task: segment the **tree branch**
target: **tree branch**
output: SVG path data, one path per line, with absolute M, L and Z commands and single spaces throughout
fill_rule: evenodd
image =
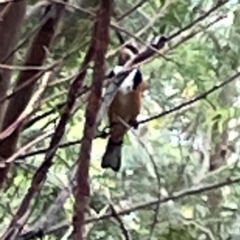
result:
M 30 65 L 41 66 L 44 62 L 46 58 L 47 54 L 46 50 L 50 47 L 56 31 L 59 22 L 62 16 L 65 8 L 60 5 L 53 5 L 45 14 L 47 19 L 46 21 L 39 30 L 32 42 L 28 50 L 24 65 L 26 66 Z M 26 107 L 30 100 L 35 86 L 38 79 L 37 78 L 29 84 L 27 88 L 19 90 L 11 100 L 9 101 L 4 118 L 2 128 L 1 130 L 6 130 L 10 125 L 14 123 Z M 6 138 L 0 142 L 0 149 L 1 157 L 5 159 L 11 156 L 14 152 L 16 148 L 17 143 L 22 124 L 12 132 L 11 135 Z M 33 79 L 40 74 L 38 70 L 29 70 L 27 71 L 22 71 L 17 78 L 16 83 L 14 90 L 23 84 L 29 81 L 29 79 Z M 0 188 L 2 187 L 7 175 L 10 165 L 9 163 L 4 169 L 0 169 Z
M 105 77 L 105 71 L 104 67 L 105 63 L 105 57 L 107 50 L 109 42 L 109 30 L 111 15 L 113 4 L 113 0 L 101 0 L 94 29 L 93 37 L 94 41 L 95 60 L 94 65 L 92 86 L 91 87 L 91 91 L 85 115 L 85 122 L 83 138 L 79 155 L 77 173 L 77 185 L 75 193 L 75 211 L 73 219 L 73 240 L 80 240 L 84 239 L 83 233 L 83 229 L 85 216 L 85 210 L 87 206 L 90 193 L 90 189 L 88 179 L 89 175 L 90 155 L 91 150 L 92 146 L 92 141 L 95 136 L 95 126 L 98 112 L 100 108 L 101 103 L 101 99 L 103 84 Z
M 240 76 L 240 72 L 238 72 L 223 82 L 219 84 L 214 86 L 207 91 L 194 98 L 179 105 L 173 108 L 156 115 L 143 120 L 138 121 L 137 125 L 138 124 L 143 124 L 148 122 L 162 117 L 170 114 L 177 111 L 182 109 L 183 108 L 191 105 L 203 99 L 207 98 L 207 96 L 215 92 L 223 87 L 228 84 L 235 80 Z
M 170 196 L 166 197 L 160 199 L 156 198 L 150 201 L 143 203 L 137 204 L 134 206 L 124 210 L 117 212 L 117 215 L 120 216 L 126 215 L 136 211 L 138 211 L 151 208 L 151 207 L 156 205 L 165 203 L 169 201 L 175 201 L 183 198 L 189 196 L 193 196 L 205 193 L 209 191 L 217 189 L 235 184 L 240 183 L 240 177 L 231 177 L 233 178 L 228 178 L 220 182 L 210 183 L 212 184 L 206 184 L 198 186 L 195 186 L 186 190 L 184 190 L 174 193 Z M 62 229 L 67 228 L 72 224 L 68 221 L 63 221 L 65 222 L 60 223 L 44 232 L 44 235 L 47 235 L 52 234 Z M 84 224 L 87 224 L 100 221 L 101 220 L 106 220 L 112 217 L 113 217 L 111 210 L 110 212 L 106 214 L 99 217 L 91 217 L 87 219 L 86 220 Z

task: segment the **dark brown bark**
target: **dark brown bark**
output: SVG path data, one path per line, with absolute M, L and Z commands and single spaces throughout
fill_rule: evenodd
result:
M 25 65 L 37 66 L 41 66 L 45 59 L 47 54 L 46 49 L 50 46 L 55 34 L 59 22 L 64 12 L 64 5 L 60 4 L 53 4 L 49 11 L 54 10 L 55 14 L 48 14 L 45 24 L 41 28 L 36 35 L 30 47 L 26 58 Z M 31 201 L 35 193 L 40 189 L 42 181 L 45 179 L 47 171 L 43 172 L 42 168 L 49 168 L 49 161 L 44 165 L 45 161 L 39 168 L 34 176 L 32 181 L 31 186 L 22 201 L 7 230 L 0 239 L 7 239 L 11 236 L 13 238 L 18 235 L 21 228 L 17 221 L 22 218 L 27 211 Z M 7 127 L 14 122 L 19 115 L 24 109 L 28 103 L 30 99 L 35 86 L 36 82 L 30 83 L 26 89 L 20 91 L 11 99 L 8 107 L 8 111 L 6 117 L 6 121 L 4 126 Z M 3 157 L 7 158 L 13 154 L 15 150 L 18 137 L 20 132 L 20 128 L 7 138 L 0 142 L 0 151 Z M 34 76 L 39 73 L 38 71 L 28 70 L 20 73 L 16 83 L 16 87 L 20 86 Z M 9 168 L 9 166 L 6 168 L 0 169 L 0 185 L 2 186 Z M 10 111 L 14 108 L 14 112 Z M 47 155 L 51 156 L 51 152 Z M 13 234 L 12 229 L 15 229 Z M 15 102 L 15 108 L 13 107 Z M 15 111 L 17 108 L 17 114 Z
M 14 49 L 21 27 L 24 17 L 26 9 L 26 1 L 25 0 L 19 1 L 15 3 L 0 4 L 0 37 L 0 63 L 3 63 L 11 65 L 13 62 L 14 57 L 8 58 L 7 62 L 6 60 L 10 52 Z M 2 97 L 6 96 L 7 90 L 9 86 L 9 82 L 11 74 L 11 70 L 6 70 L 0 69 L 0 96 Z M 6 104 L 5 102 L 0 104 L 0 130 L 1 128 L 4 114 L 5 110 Z
M 54 37 L 55 31 L 60 18 L 64 9 L 62 5 L 57 4 L 52 6 L 46 13 L 46 20 L 35 36 L 29 48 L 24 65 L 27 66 L 41 66 L 44 62 L 47 54 L 47 50 L 49 47 Z M 31 98 L 37 79 L 36 77 L 35 81 L 31 81 L 27 86 L 19 91 L 11 98 L 7 107 L 5 115 L 3 120 L 2 131 L 4 130 L 16 121 L 16 120 L 25 108 Z M 11 156 L 15 151 L 19 135 L 21 129 L 21 125 L 7 138 L 0 142 L 0 148 L 1 158 L 5 159 Z M 27 70 L 20 73 L 16 81 L 14 89 L 16 89 L 23 84 L 27 82 L 40 72 L 36 70 Z M 0 169 L 0 188 L 1 188 L 8 172 L 10 165 L 7 165 L 7 167 Z M 50 16 L 49 11 L 53 10 L 54 7 L 56 7 L 57 16 Z
M 37 170 L 32 179 L 30 188 L 29 188 L 27 193 L 24 197 L 20 205 L 18 210 L 11 223 L 9 229 L 14 229 L 19 228 L 17 222 L 20 218 L 24 216 L 30 205 L 31 201 L 36 193 L 40 190 L 43 183 L 46 178 L 47 173 L 49 169 L 52 164 L 52 159 L 53 159 L 59 144 L 61 140 L 65 130 L 66 125 L 71 115 L 72 110 L 76 101 L 79 91 L 80 90 L 87 71 L 86 70 L 93 56 L 93 50 L 91 46 L 84 60 L 83 64 L 82 69 L 79 74 L 73 82 L 68 93 L 68 97 L 67 102 L 65 106 L 58 125 L 52 137 L 49 148 L 46 152 L 45 158 L 43 162 Z M 5 234 L 4 237 L 9 235 Z
M 105 71 L 104 67 L 105 63 L 105 54 L 106 54 L 109 41 L 109 29 L 112 10 L 113 0 L 101 0 L 101 1 L 97 15 L 97 20 L 94 27 L 94 36 L 95 59 L 92 85 L 88 103 L 85 115 L 85 119 L 84 136 L 82 142 L 78 160 L 77 181 L 77 185 L 75 193 L 75 211 L 73 219 L 73 240 L 80 240 L 84 239 L 84 235 L 83 231 L 85 218 L 85 210 L 88 204 L 89 194 L 90 196 L 89 176 L 90 154 L 92 146 L 92 141 L 95 135 L 97 114 L 100 108 L 103 83 L 105 75 Z

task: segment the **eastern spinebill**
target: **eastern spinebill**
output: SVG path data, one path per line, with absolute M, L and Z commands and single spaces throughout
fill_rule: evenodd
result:
M 101 166 L 103 168 L 111 168 L 113 171 L 118 172 L 121 166 L 121 154 L 124 135 L 126 134 L 129 129 L 127 125 L 133 125 L 136 123 L 136 119 L 140 112 L 141 107 L 142 103 L 142 96 L 146 86 L 141 71 L 137 68 L 133 68 L 129 73 L 120 86 L 119 85 L 118 91 L 111 104 L 108 110 L 108 115 L 110 130 L 110 134 L 104 155 L 103 156 Z M 132 58 L 138 53 L 138 49 L 133 45 L 127 44 L 119 51 L 118 56 L 118 65 L 110 73 L 108 77 L 111 78 L 113 77 L 122 70 L 124 65 L 128 60 Z

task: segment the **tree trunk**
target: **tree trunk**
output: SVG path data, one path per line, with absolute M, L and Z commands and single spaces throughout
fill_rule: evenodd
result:
M 95 52 L 93 78 L 89 99 L 85 115 L 84 137 L 83 138 L 79 155 L 78 163 L 77 178 L 77 185 L 75 193 L 75 211 L 73 219 L 73 240 L 81 240 L 85 239 L 84 234 L 85 211 L 88 205 L 88 201 L 90 193 L 89 179 L 90 154 L 92 146 L 92 141 L 95 135 L 96 129 L 96 121 L 98 112 L 100 108 L 102 91 L 103 83 L 105 76 L 105 71 L 104 67 L 105 63 L 105 54 L 106 54 L 109 41 L 109 29 L 112 10 L 113 4 L 113 0 L 101 0 L 94 29 L 93 36 L 94 42 L 93 44 Z
M 39 30 L 36 34 L 28 50 L 24 66 L 36 66 L 40 67 L 44 62 L 46 58 L 47 54 L 47 50 L 50 46 L 55 34 L 56 28 L 62 13 L 53 14 L 55 9 L 57 13 L 57 7 L 65 8 L 60 4 L 52 4 L 50 8 L 47 8 L 43 21 L 43 24 Z M 38 70 L 27 70 L 20 73 L 16 81 L 13 91 L 16 91 L 16 94 L 11 98 L 7 107 L 5 115 L 3 121 L 2 130 L 4 130 L 14 123 L 22 112 L 26 107 L 31 97 L 39 76 L 37 75 L 41 72 Z M 22 126 L 20 126 L 9 136 L 0 142 L 0 156 L 2 160 L 9 158 L 16 150 L 17 143 Z M 5 167 L 0 169 L 0 188 L 1 188 L 9 170 L 10 164 Z M 27 86 L 19 90 L 17 89 L 21 86 L 27 83 Z
M 14 58 L 13 56 L 9 57 L 9 55 L 14 48 L 17 41 L 18 37 L 24 17 L 26 9 L 26 0 L 21 0 L 23 1 L 12 2 L 0 5 L 0 36 L 1 34 L 0 41 L 0 63 L 5 64 L 12 65 Z M 11 70 L 6 70 L 0 69 L 0 94 L 1 98 L 5 96 L 7 92 L 9 85 L 11 74 Z M 2 125 L 2 124 L 6 106 L 6 102 L 2 102 L 4 103 L 0 103 L 0 130 Z

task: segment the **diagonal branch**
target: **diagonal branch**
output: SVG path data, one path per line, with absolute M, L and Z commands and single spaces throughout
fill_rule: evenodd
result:
M 169 37 L 169 41 L 170 40 L 173 38 L 174 38 L 187 30 L 191 28 L 198 23 L 205 19 L 215 11 L 224 5 L 228 2 L 230 1 L 228 0 L 218 0 L 216 4 L 210 9 L 207 11 L 202 15 L 188 25 L 181 29 L 177 31 Z
M 14 47 L 18 39 L 18 36 L 21 29 L 27 3 L 27 1 L 23 0 L 20 2 L 8 3 L 1 1 L 0 8 L 0 31 L 2 34 L 0 38 L 0 63 L 4 62 L 4 61 Z M 4 70 L 0 69 L 0 97 L 4 97 L 10 84 L 11 70 Z M 5 111 L 6 103 L 0 103 L 0 130 L 2 127 L 2 123 Z M 8 64 L 12 64 L 14 59 L 14 54 L 6 63 Z
M 52 72 L 47 72 L 44 77 L 43 76 L 42 82 L 38 90 L 39 91 L 36 91 L 30 100 L 26 108 L 25 109 L 13 123 L 6 129 L 2 132 L 0 132 L 0 141 L 1 141 L 6 138 L 13 133 L 16 129 L 20 127 L 23 123 L 40 103 L 40 100 L 46 89 L 48 85 L 51 75 Z
M 68 99 L 65 108 L 58 125 L 55 132 L 52 137 L 49 148 L 48 149 L 45 158 L 43 162 L 34 175 L 32 180 L 31 185 L 20 206 L 15 216 L 10 225 L 10 229 L 15 227 L 15 229 L 18 222 L 28 209 L 32 199 L 39 190 L 46 177 L 48 170 L 52 164 L 52 160 L 56 152 L 59 143 L 64 133 L 66 125 L 68 121 L 71 114 L 71 111 L 75 103 L 78 91 L 80 89 L 86 74 L 86 69 L 93 56 L 92 46 L 91 45 L 83 63 L 83 70 L 79 74 L 72 84 L 69 91 L 68 95 Z
M 173 108 L 156 115 L 143 120 L 141 120 L 136 124 L 143 124 L 148 122 L 165 116 L 182 109 L 182 108 L 190 106 L 195 103 L 199 101 L 208 97 L 208 95 L 212 94 L 226 85 L 232 82 L 238 78 L 239 76 L 240 78 L 240 72 L 238 72 L 223 82 L 219 84 L 214 86 L 207 91 L 194 98 L 179 105 Z
M 113 204 L 110 204 L 110 209 L 112 213 L 112 215 L 116 220 L 118 223 L 123 235 L 125 240 L 130 240 L 132 239 L 128 231 L 119 215 L 118 215 L 116 210 L 115 209 Z
M 28 50 L 24 65 L 27 66 L 32 65 L 37 66 L 41 66 L 44 62 L 47 56 L 47 51 L 45 50 L 50 47 L 56 31 L 58 24 L 62 17 L 64 12 L 64 6 L 54 4 L 44 13 L 47 19 L 46 21 L 39 30 L 32 42 Z M 2 128 L 1 130 L 6 130 L 10 125 L 14 123 L 27 106 L 31 97 L 37 82 L 38 78 L 34 78 L 40 73 L 36 70 L 29 70 L 27 71 L 22 71 L 18 76 L 14 90 L 31 79 L 36 79 L 28 85 L 28 88 L 23 89 L 17 92 L 15 96 L 11 98 L 8 104 L 4 118 Z M 12 134 L 0 142 L 0 156 L 5 159 L 11 156 L 14 152 L 16 148 L 19 135 L 21 130 L 22 124 L 12 132 Z M 10 163 L 4 168 L 0 170 L 0 188 L 2 187 L 5 180 L 8 172 L 10 168 Z
M 140 1 L 135 5 L 131 8 L 126 11 L 126 12 L 121 15 L 122 16 L 117 17 L 117 21 L 121 21 L 122 20 L 138 9 L 140 7 L 147 2 L 146 0 L 142 0 Z
M 24 215 L 28 209 L 32 199 L 39 190 L 46 177 L 49 168 L 52 164 L 52 160 L 56 152 L 59 143 L 64 133 L 66 125 L 70 117 L 72 109 L 75 103 L 78 92 L 81 87 L 86 74 L 86 70 L 93 56 L 93 49 L 91 44 L 87 54 L 86 55 L 82 65 L 82 69 L 79 74 L 73 82 L 71 86 L 69 91 L 66 105 L 58 125 L 55 132 L 52 137 L 47 153 L 43 162 L 33 177 L 30 188 L 29 188 L 27 193 L 23 199 L 15 215 L 10 224 L 9 229 L 16 229 L 20 230 L 18 223 Z M 4 234 L 1 240 L 5 239 L 9 235 Z
M 233 178 L 228 178 L 221 181 L 208 184 L 204 184 L 192 187 L 191 188 L 176 192 L 167 197 L 165 197 L 161 199 L 156 198 L 152 200 L 148 201 L 144 203 L 136 204 L 136 205 L 121 211 L 117 212 L 117 215 L 120 216 L 127 215 L 133 212 L 151 208 L 153 206 L 171 201 L 176 201 L 185 197 L 198 195 L 201 194 L 217 189 L 235 184 L 239 184 L 240 182 L 240 177 L 231 177 Z M 60 230 L 61 229 L 69 227 L 70 223 L 69 221 L 65 221 L 63 222 L 58 224 L 50 229 L 44 233 L 45 235 L 54 233 L 55 232 Z M 106 220 L 112 217 L 113 217 L 112 212 L 110 212 L 106 214 L 99 217 L 91 217 L 87 219 L 86 220 L 84 224 L 87 224 L 100 221 L 101 220 Z

